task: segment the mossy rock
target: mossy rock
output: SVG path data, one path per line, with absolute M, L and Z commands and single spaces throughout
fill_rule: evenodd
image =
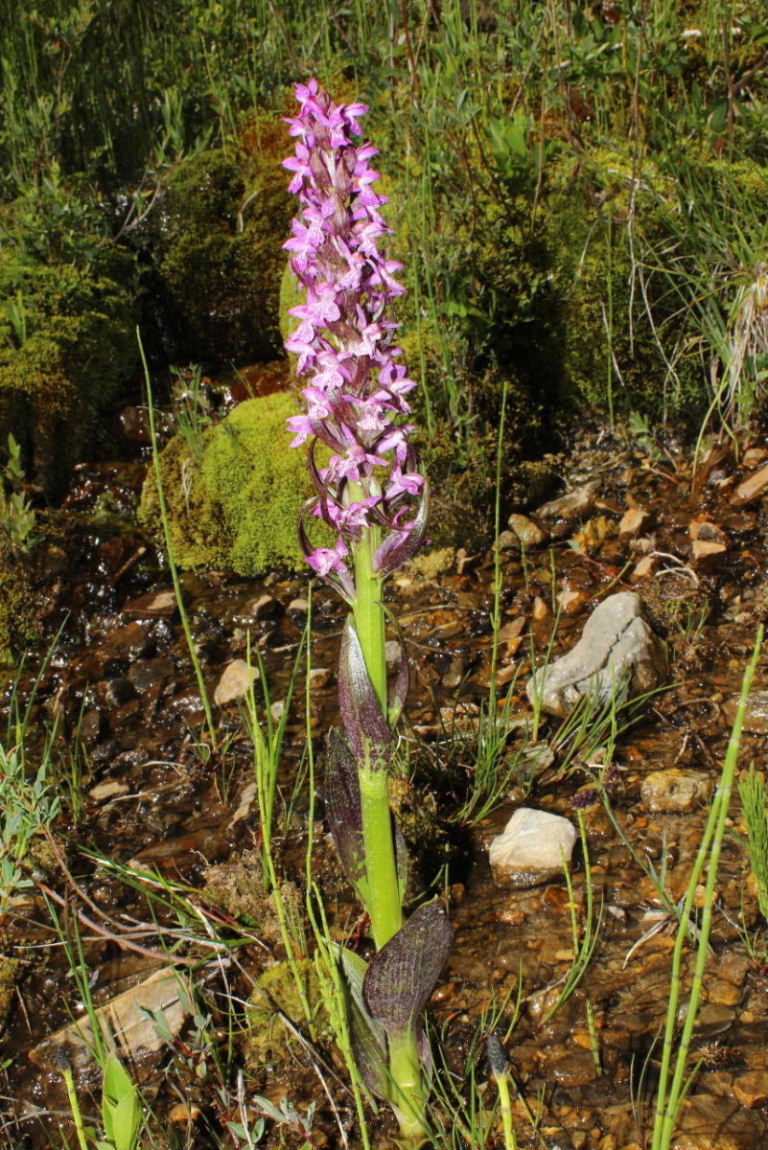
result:
M 136 358 L 133 305 L 133 261 L 114 252 L 84 268 L 69 264 L 43 264 L 21 258 L 9 248 L 0 252 L 0 313 L 0 442 L 5 442 L 10 431 L 22 445 L 28 468 L 47 495 L 54 497 L 65 491 L 73 464 L 90 453 L 104 413 L 123 381 L 131 374 Z
M 284 392 L 247 400 L 236 407 L 222 422 L 204 432 L 198 453 L 180 436 L 175 436 L 160 455 L 174 558 L 182 568 L 226 568 L 248 577 L 279 566 L 301 571 L 306 562 L 298 540 L 298 524 L 305 502 L 313 493 L 305 450 L 291 450 L 292 435 L 284 421 L 300 409 L 296 397 Z M 139 513 L 140 522 L 156 537 L 163 538 L 154 474 L 151 470 L 143 491 Z M 332 545 L 331 531 L 314 519 L 307 527 L 317 545 Z
M 213 364 L 246 363 L 271 359 L 280 351 L 279 310 L 280 279 L 285 262 L 283 248 L 294 206 L 286 188 L 287 180 L 274 144 L 268 136 L 270 146 L 244 157 L 220 149 L 203 152 L 180 163 L 173 174 L 148 237 L 177 343 L 185 358 Z

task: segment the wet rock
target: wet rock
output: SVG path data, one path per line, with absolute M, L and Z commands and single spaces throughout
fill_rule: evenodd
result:
M 762 496 L 768 486 L 768 466 L 764 466 L 750 475 L 737 486 L 731 496 L 731 503 L 738 506 L 752 502 Z
M 554 534 L 561 536 L 572 524 L 589 516 L 594 508 L 599 490 L 599 483 L 594 481 L 577 488 L 537 508 L 536 513 L 537 519 L 544 520 Z
M 565 864 L 570 862 L 577 836 L 576 830 L 567 819 L 550 813 L 529 808 L 519 808 L 511 817 L 502 834 L 495 837 L 489 847 L 490 864 L 496 881 L 524 888 L 535 886 L 561 873 Z
M 547 532 L 531 519 L 524 515 L 514 513 L 509 516 L 508 526 L 519 546 L 523 548 L 528 549 L 539 546 L 547 541 Z
M 753 691 L 748 698 L 743 730 L 748 733 L 759 734 L 768 732 L 768 691 Z M 732 724 L 735 718 L 739 701 L 739 697 L 733 697 L 725 703 L 724 710 L 727 721 Z
M 190 988 L 180 974 L 172 968 L 165 968 L 156 972 L 147 979 L 116 997 L 96 1011 L 97 1018 L 101 1020 L 103 1032 L 114 1035 L 124 1053 L 132 1058 L 161 1050 L 166 1041 L 159 1033 L 155 1024 L 146 1012 L 153 1012 L 162 1017 L 169 1033 L 174 1037 L 179 1033 L 189 1013 L 187 1004 L 192 1001 Z M 29 1058 L 36 1066 L 46 1069 L 56 1069 L 59 1052 L 63 1051 L 75 1069 L 83 1070 L 93 1063 L 95 1045 L 91 1024 L 86 1017 L 59 1030 L 30 1051 Z
M 624 514 L 618 526 L 618 533 L 620 537 L 636 537 L 642 534 L 645 530 L 650 520 L 650 515 L 648 511 L 639 507 L 634 507 L 627 510 Z
M 229 663 L 222 674 L 214 691 L 214 702 L 219 706 L 223 706 L 246 695 L 253 683 L 259 679 L 259 672 L 257 667 L 250 665 L 245 659 L 237 659 Z
M 663 644 L 645 620 L 642 600 L 634 592 L 621 592 L 607 598 L 595 610 L 585 625 L 581 639 L 569 653 L 535 673 L 528 682 L 526 690 L 531 704 L 539 704 L 546 712 L 563 717 L 569 715 L 583 698 L 597 694 L 601 701 L 641 694 L 658 686 L 666 670 L 666 658 Z
M 128 677 L 117 677 L 108 680 L 98 685 L 97 692 L 100 701 L 109 709 L 118 709 L 127 703 L 136 698 L 136 689 Z
M 652 772 L 643 779 L 641 786 L 641 797 L 643 805 L 650 811 L 687 813 L 697 809 L 710 800 L 713 787 L 712 780 L 699 772 L 674 768 Z
M 672 1145 L 672 1150 L 755 1150 L 764 1144 L 765 1125 L 759 1116 L 748 1110 L 743 1110 L 736 1101 L 707 1094 L 697 1094 L 687 1098 L 683 1104 Z
M 124 605 L 122 613 L 127 619 L 150 619 L 171 618 L 176 614 L 177 604 L 174 591 L 170 589 L 165 589 L 160 591 L 153 591 L 128 602 Z
M 733 1077 L 732 1088 L 734 1095 L 742 1105 L 751 1110 L 765 1105 L 768 1100 L 768 1071 L 762 1070 L 755 1070 Z
M 697 568 L 711 565 L 728 552 L 728 538 L 724 531 L 716 524 L 708 520 L 692 520 L 689 526 L 689 534 L 692 541 L 691 548 L 692 557 Z
M 156 687 L 161 687 L 163 683 L 172 678 L 175 672 L 174 661 L 168 657 L 159 657 L 152 659 L 146 659 L 136 663 L 129 669 L 127 677 L 133 685 L 138 693 L 142 694 Z
M 250 601 L 247 606 L 246 611 L 250 618 L 254 621 L 272 621 L 280 617 L 283 609 L 281 604 L 272 596 L 268 594 L 264 594 L 257 599 Z

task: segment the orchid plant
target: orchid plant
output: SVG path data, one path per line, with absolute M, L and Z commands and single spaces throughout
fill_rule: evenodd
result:
M 297 146 L 285 165 L 294 174 L 289 186 L 302 207 L 286 244 L 293 273 L 306 294 L 304 302 L 290 311 L 300 322 L 285 346 L 297 355 L 297 374 L 308 377 L 305 412 L 288 420 L 297 447 L 310 440 L 309 466 L 317 493 L 306 512 L 324 520 L 336 535 L 335 546 L 313 548 L 304 521 L 299 532 L 309 564 L 319 577 L 333 585 L 351 608 L 342 637 L 339 670 L 339 701 L 344 730 L 330 734 L 325 781 L 327 814 L 340 859 L 369 915 L 376 953 L 368 965 L 348 950 L 339 955 L 349 991 L 350 1026 L 360 1071 L 370 1089 L 394 1105 L 403 1134 L 414 1142 L 423 1138 L 430 1063 L 420 1017 L 451 947 L 453 932 L 439 902 L 426 903 L 405 922 L 402 908 L 406 870 L 405 848 L 389 807 L 389 776 L 394 732 L 408 690 L 408 664 L 404 653 L 390 682 L 386 657 L 383 581 L 415 553 L 423 540 L 427 511 L 427 487 L 410 434 L 408 394 L 414 386 L 394 337 L 398 327 L 390 307 L 404 289 L 395 276 L 401 265 L 382 256 L 377 241 L 390 230 L 380 212 L 387 199 L 373 188 L 379 176 L 370 164 L 378 150 L 369 143 L 356 143 L 365 104 L 335 104 L 314 79 L 295 87 L 300 113 L 287 121 Z M 331 455 L 322 466 L 315 453 L 318 442 L 326 445 Z

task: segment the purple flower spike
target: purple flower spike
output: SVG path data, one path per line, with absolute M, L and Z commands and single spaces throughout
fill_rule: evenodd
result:
M 296 140 L 295 155 L 284 162 L 293 175 L 289 187 L 300 198 L 301 212 L 285 245 L 293 271 L 305 291 L 305 302 L 290 310 L 300 323 L 285 346 L 298 356 L 297 371 L 311 380 L 304 390 L 307 411 L 288 420 L 297 447 L 312 437 L 325 443 L 333 454 L 324 468 L 311 464 L 318 495 L 313 510 L 339 534 L 336 547 L 308 551 L 308 561 L 319 576 L 343 588 L 346 599 L 354 596 L 354 584 L 344 559 L 363 533 L 374 526 L 385 534 L 376 556 L 376 573 L 388 575 L 414 554 L 422 539 L 426 517 L 425 483 L 408 436 L 413 428 L 403 422 L 411 409 L 404 397 L 414 386 L 394 339 L 399 324 L 388 314 L 394 299 L 405 291 L 395 277 L 401 265 L 381 256 L 377 240 L 391 231 L 380 213 L 386 198 L 373 189 L 379 175 L 370 163 L 378 150 L 369 143 L 355 144 L 360 119 L 369 110 L 361 103 L 335 105 L 314 78 L 296 87 L 300 113 L 287 121 Z

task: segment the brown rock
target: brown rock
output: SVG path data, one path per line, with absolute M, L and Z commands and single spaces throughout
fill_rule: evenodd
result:
M 712 792 L 712 780 L 699 772 L 674 768 L 668 768 L 664 770 L 651 772 L 643 780 L 641 786 L 641 798 L 646 809 L 656 812 L 672 812 L 687 813 L 697 809 L 709 800 Z
M 629 536 L 634 537 L 640 535 L 645 529 L 649 521 L 650 517 L 649 513 L 645 510 L 638 507 L 627 509 L 620 522 L 618 529 L 619 536 Z
M 751 502 L 759 498 L 768 487 L 768 464 L 750 475 L 737 486 L 730 498 L 731 503 L 738 506 Z
M 514 513 L 509 516 L 508 525 L 521 547 L 528 549 L 542 544 L 548 540 L 547 532 L 531 519 L 523 515 Z

